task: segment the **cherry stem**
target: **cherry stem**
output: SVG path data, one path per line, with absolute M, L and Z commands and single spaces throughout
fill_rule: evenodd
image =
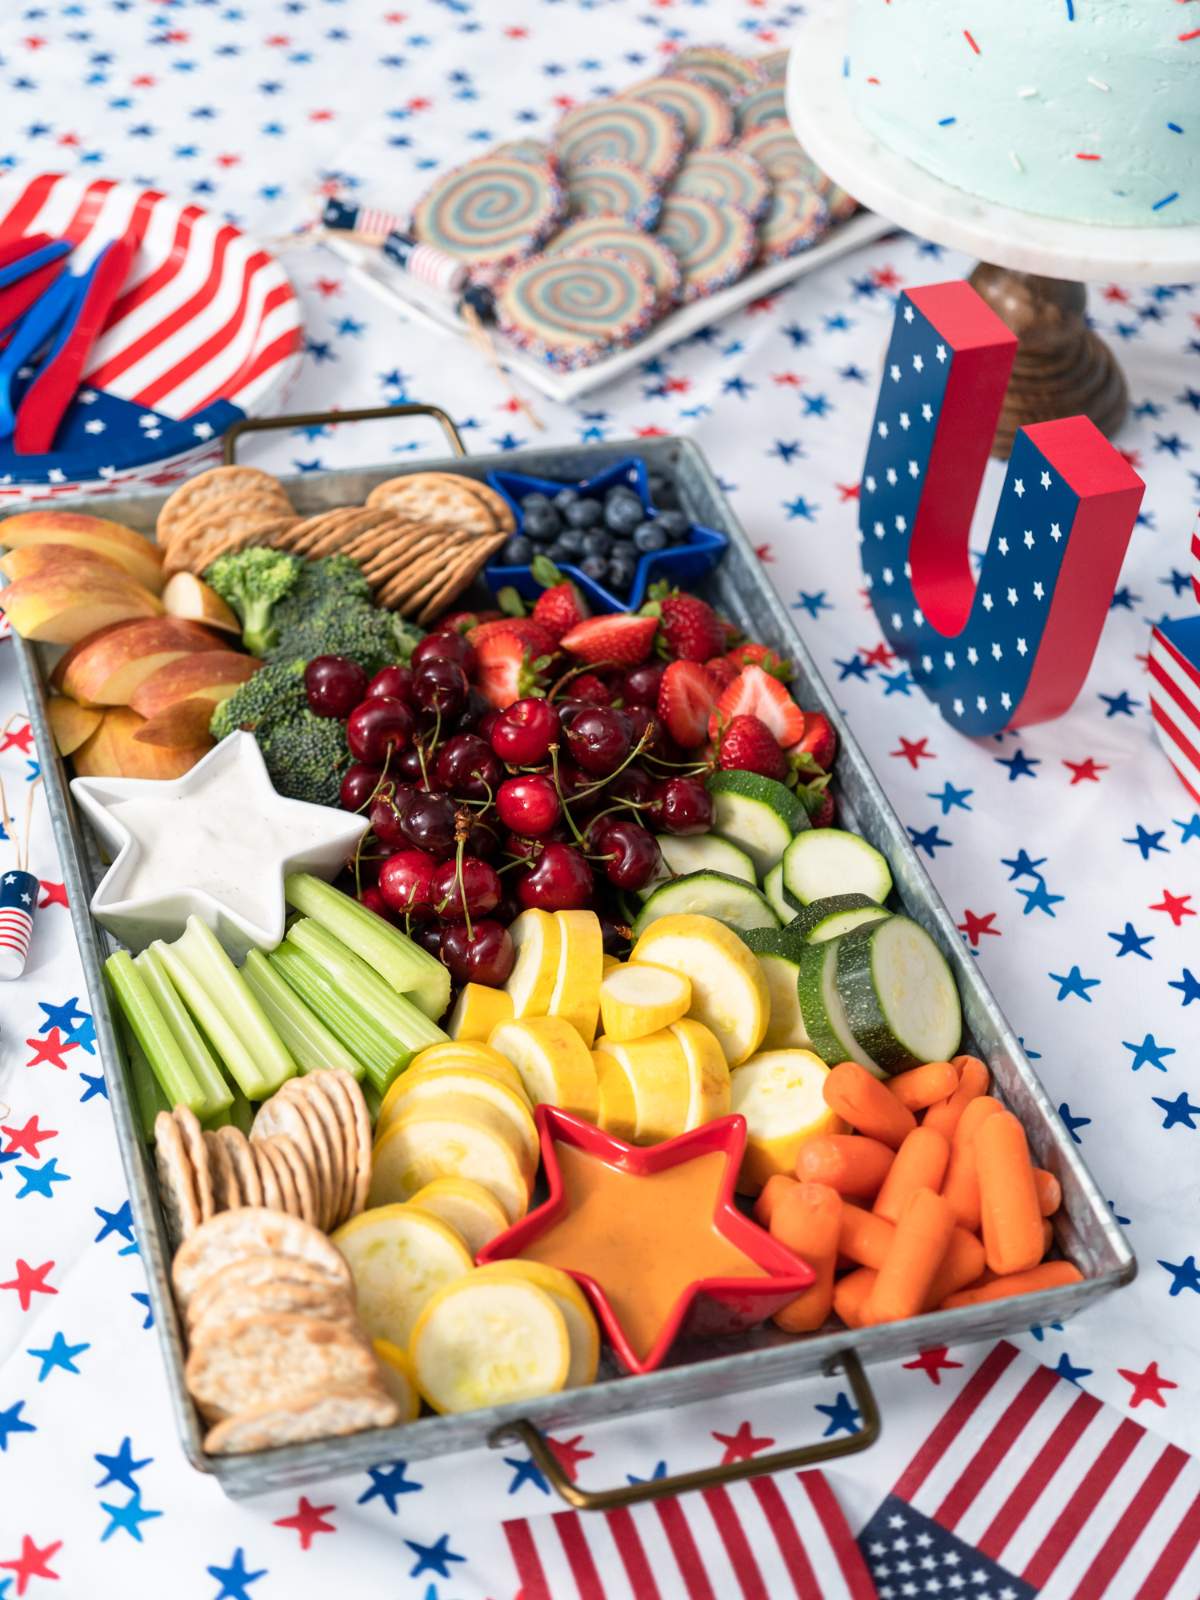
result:
M 556 741 L 549 746 L 554 786 L 566 821 L 577 843 L 582 847 L 584 843 L 583 837 L 572 815 L 562 788 L 558 758 L 558 745 Z
M 465 831 L 456 821 L 456 881 L 463 911 L 463 917 L 469 942 L 473 942 L 473 931 L 465 889 L 463 874 L 463 862 L 465 846 Z
M 618 777 L 622 771 L 641 755 L 652 737 L 652 730 L 648 727 L 643 733 L 637 744 L 633 747 L 618 767 L 595 782 L 581 789 L 574 799 L 579 800 L 597 792 Z

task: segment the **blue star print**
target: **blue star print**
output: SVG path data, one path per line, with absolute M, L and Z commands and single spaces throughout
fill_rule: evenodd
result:
M 1064 1102 L 1057 1107 L 1059 1114 L 1073 1142 L 1077 1144 L 1083 1144 L 1078 1135 L 1077 1130 L 1091 1124 L 1092 1118 L 1077 1116 L 1072 1113 L 1068 1104 Z
M 44 1382 L 53 1370 L 60 1369 L 68 1373 L 79 1375 L 79 1369 L 74 1363 L 75 1358 L 91 1346 L 86 1341 L 75 1345 L 68 1344 L 62 1332 L 58 1331 L 53 1336 L 49 1346 L 41 1348 L 30 1347 L 27 1353 L 41 1362 L 41 1368 L 38 1374 L 38 1383 Z
M 407 1461 L 400 1460 L 378 1465 L 367 1470 L 372 1484 L 358 1499 L 357 1504 L 365 1504 L 376 1498 L 383 1499 L 389 1511 L 394 1515 L 397 1511 L 397 1496 L 420 1491 L 425 1486 L 407 1477 Z
M 1079 1387 L 1081 1379 L 1091 1375 L 1093 1370 L 1085 1367 L 1073 1365 L 1065 1351 L 1059 1358 L 1053 1369 L 1061 1377 Z
M 968 797 L 975 793 L 973 789 L 968 788 L 958 789 L 947 781 L 944 785 L 942 790 L 930 793 L 926 796 L 940 803 L 943 816 L 948 815 L 951 809 L 959 808 L 969 812 L 973 809 L 967 802 Z
M 514 1494 L 527 1482 L 545 1494 L 550 1494 L 549 1484 L 531 1456 L 523 1459 L 503 1458 L 505 1464 L 513 1469 L 513 1476 L 508 1486 L 508 1494 Z
M 210 1564 L 205 1570 L 220 1583 L 219 1592 L 214 1596 L 214 1600 L 250 1600 L 248 1591 L 250 1585 L 258 1581 L 267 1574 L 268 1568 L 250 1572 L 246 1566 L 243 1546 L 235 1549 L 228 1568 Z
M 153 1458 L 149 1457 L 138 1460 L 133 1457 L 130 1437 L 125 1435 L 115 1455 L 95 1454 L 94 1459 L 106 1471 L 104 1476 L 94 1487 L 102 1488 L 114 1483 L 121 1484 L 135 1492 L 138 1486 L 133 1476 L 152 1462 Z
M 1066 975 L 1051 973 L 1047 975 L 1060 986 L 1056 999 L 1062 1001 L 1071 996 L 1076 996 L 1090 1003 L 1091 997 L 1088 990 L 1100 984 L 1101 980 L 1084 978 L 1079 967 L 1074 964 Z
M 130 1242 L 134 1236 L 130 1202 L 126 1199 L 115 1212 L 109 1212 L 97 1205 L 92 1208 L 103 1224 L 95 1237 L 94 1242 L 99 1243 L 114 1232 Z
M 415 1577 L 427 1570 L 434 1572 L 439 1577 L 448 1578 L 450 1574 L 450 1562 L 464 1562 L 466 1558 L 450 1550 L 449 1545 L 450 1534 L 443 1534 L 431 1545 L 424 1545 L 416 1541 L 408 1539 L 404 1541 L 418 1558 L 410 1572 L 410 1577 Z
M 1131 1051 L 1133 1056 L 1131 1067 L 1135 1072 L 1148 1063 L 1164 1073 L 1167 1069 L 1163 1064 L 1165 1058 L 1176 1053 L 1175 1047 L 1159 1046 L 1153 1035 L 1147 1032 L 1140 1045 L 1122 1040 L 1123 1047 Z
M 1144 947 L 1154 941 L 1155 936 L 1139 936 L 1132 924 L 1127 921 L 1121 932 L 1110 932 L 1106 935 L 1117 943 L 1117 956 L 1122 957 L 1129 954 L 1133 954 L 1148 960 L 1152 959 Z
M 1200 981 L 1190 969 L 1183 967 L 1180 980 L 1168 980 L 1168 987 L 1179 990 L 1182 996 L 1182 1006 L 1187 1007 L 1195 1000 L 1200 1000 Z M 25 1169 L 18 1168 L 19 1173 Z
M 1181 1092 L 1173 1101 L 1157 1096 L 1152 1096 L 1153 1100 L 1166 1114 L 1161 1125 L 1164 1130 L 1179 1125 L 1195 1131 L 1197 1124 L 1191 1119 L 1200 1114 L 1200 1107 L 1191 1103 L 1185 1091 Z
M 1053 918 L 1056 914 L 1053 909 L 1054 905 L 1063 901 L 1066 896 L 1050 893 L 1045 881 L 1039 881 L 1031 890 L 1019 886 L 1017 892 L 1025 897 L 1024 915 L 1029 915 L 1035 910 L 1043 911 Z
M 1047 858 L 1038 858 L 1034 861 L 1022 847 L 1015 858 L 1002 858 L 1001 864 L 1010 868 L 1009 882 L 1021 877 L 1026 876 L 1037 878 L 1042 876 L 1038 869 L 1044 864 Z
M 1126 691 L 1122 691 L 1115 695 L 1099 694 L 1099 698 L 1106 704 L 1106 719 L 1121 714 L 1129 716 L 1133 715 L 1134 708 L 1142 705 L 1141 700 L 1132 700 Z
M 9 1439 L 13 1434 L 37 1431 L 35 1425 L 22 1419 L 21 1415 L 25 1402 L 18 1401 L 6 1410 L 0 1410 L 0 1452 L 7 1453 Z
M 1196 812 L 1190 819 L 1173 819 L 1181 831 L 1180 844 L 1186 843 L 1190 840 L 1200 840 L 1200 812 Z
M 842 1431 L 852 1435 L 860 1430 L 860 1414 L 845 1392 L 839 1391 L 833 1404 L 818 1404 L 814 1407 L 828 1418 L 828 1424 L 824 1430 L 822 1437 L 829 1437 Z
M 53 1196 L 52 1184 L 70 1181 L 70 1174 L 57 1172 L 57 1158 L 52 1158 L 39 1168 L 17 1165 L 16 1171 L 24 1181 L 24 1185 L 16 1194 L 16 1199 L 22 1199 L 32 1194 L 38 1194 L 49 1198 Z
M 993 757 L 997 763 L 1007 768 L 1010 782 L 1025 776 L 1036 778 L 1037 774 L 1035 769 L 1040 763 L 1040 758 L 1027 757 L 1022 750 L 1018 749 L 1011 758 Z
M 1165 830 L 1151 832 L 1145 829 L 1139 824 L 1135 824 L 1135 836 L 1123 838 L 1122 842 L 1136 845 L 1141 855 L 1143 860 L 1148 860 L 1153 851 L 1167 853 L 1166 847 L 1161 844 Z
M 123 1505 L 119 1506 L 106 1502 L 100 1502 L 101 1508 L 110 1518 L 109 1524 L 101 1535 L 101 1543 L 105 1542 L 117 1531 L 127 1532 L 138 1543 L 142 1542 L 141 1523 L 163 1516 L 162 1510 L 143 1508 L 139 1489 L 135 1489 L 129 1500 Z M 246 1580 L 253 1581 L 253 1577 Z
M 793 609 L 803 609 L 811 619 L 816 619 L 821 611 L 834 609 L 826 597 L 826 591 L 819 591 L 811 594 L 800 591 L 797 599 L 793 604 Z
M 924 850 L 931 859 L 935 859 L 937 847 L 952 847 L 953 841 L 941 837 L 936 823 L 924 830 L 917 830 L 909 826 L 907 830 L 914 845 L 918 848 Z
M 1182 1263 L 1177 1264 L 1159 1259 L 1157 1264 L 1170 1274 L 1172 1279 L 1169 1295 L 1172 1299 L 1186 1289 L 1200 1294 L 1200 1275 L 1194 1255 L 1188 1255 Z

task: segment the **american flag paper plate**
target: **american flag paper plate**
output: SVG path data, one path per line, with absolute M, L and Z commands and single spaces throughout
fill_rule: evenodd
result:
M 138 246 L 133 266 L 90 355 L 80 389 L 66 412 L 50 454 L 17 455 L 10 440 L 0 441 L 0 499 L 39 499 L 146 484 L 167 485 L 195 469 L 198 459 L 216 455 L 219 438 L 236 419 L 270 409 L 298 370 L 302 352 L 301 312 L 297 298 L 280 264 L 252 240 L 198 206 L 112 180 L 42 174 L 0 180 L 0 241 L 39 231 L 73 240 L 69 270 L 82 272 L 106 243 L 129 232 Z

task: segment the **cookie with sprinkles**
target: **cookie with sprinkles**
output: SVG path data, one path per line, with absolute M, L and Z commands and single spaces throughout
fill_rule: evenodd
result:
M 659 301 L 665 304 L 676 300 L 682 281 L 681 269 L 673 253 L 658 237 L 611 218 L 589 217 L 569 224 L 546 248 L 546 255 L 588 255 L 600 253 L 629 261 L 642 270 L 651 282 Z
M 829 180 L 808 155 L 787 125 L 772 124 L 752 131 L 739 140 L 737 148 L 748 154 L 762 166 L 771 180 L 776 183 L 793 178 L 804 179 L 823 192 L 829 188 Z
M 533 166 L 542 165 L 553 168 L 556 158 L 552 146 L 540 140 L 528 137 L 506 142 L 491 148 L 488 155 L 525 162 Z
M 825 197 L 832 223 L 844 221 L 855 215 L 860 208 L 857 199 L 835 183 L 829 182 Z
M 497 322 L 502 333 L 551 365 L 566 370 L 591 364 L 610 350 L 633 342 L 655 318 L 658 301 L 653 285 L 637 265 L 609 256 L 542 255 L 518 265 L 506 278 L 497 299 Z
M 684 276 L 680 299 L 686 302 L 708 295 L 737 281 L 744 273 L 757 251 L 757 235 L 754 225 L 744 211 L 691 195 L 674 193 L 665 200 L 657 235 L 676 257 Z
M 682 75 L 705 84 L 734 104 L 745 94 L 757 87 L 761 80 L 761 69 L 758 61 L 716 45 L 688 47 L 678 52 L 672 59 L 670 69 L 671 75 Z
M 753 220 L 757 220 L 769 204 L 772 185 L 763 167 L 743 150 L 735 149 L 695 152 L 685 159 L 671 186 L 670 195 L 685 194 L 740 208 Z
M 722 95 L 697 79 L 665 75 L 648 79 L 623 92 L 620 98 L 641 100 L 657 106 L 677 119 L 682 127 L 687 145 L 692 150 L 716 148 L 726 145 L 734 133 L 734 116 L 729 101 Z
M 736 121 L 739 135 L 743 135 L 758 128 L 778 123 L 788 124 L 785 88 L 782 82 L 773 82 L 764 85 L 745 96 L 736 106 Z
M 619 219 L 639 228 L 652 228 L 662 207 L 659 190 L 645 173 L 627 163 L 611 162 L 594 162 L 583 166 L 572 168 L 567 178 L 566 189 L 569 215 L 574 218 L 602 217 Z
M 497 273 L 509 264 L 535 252 L 558 225 L 566 205 L 562 189 L 549 166 L 511 157 L 486 156 L 445 174 L 434 182 L 414 210 L 412 230 L 419 240 L 466 263 L 475 275 Z
M 826 202 L 814 187 L 802 179 L 789 179 L 775 185 L 768 211 L 759 224 L 759 260 L 765 264 L 785 259 L 809 248 L 819 240 L 829 228 L 830 218 Z
M 788 50 L 777 50 L 758 58 L 758 65 L 762 76 L 767 82 L 783 84 L 786 80 L 789 54 Z
M 683 154 L 684 136 L 676 119 L 656 106 L 640 101 L 610 99 L 587 104 L 568 111 L 558 124 L 555 140 L 557 156 L 568 173 L 593 162 L 626 163 L 645 173 L 655 184 L 665 184 L 675 171 Z

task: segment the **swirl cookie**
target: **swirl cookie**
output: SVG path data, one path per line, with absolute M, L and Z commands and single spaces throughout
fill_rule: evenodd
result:
M 600 253 L 630 262 L 641 270 L 650 281 L 660 302 L 669 303 L 677 297 L 683 279 L 679 264 L 672 252 L 656 235 L 648 234 L 610 218 L 592 217 L 574 222 L 556 236 L 546 250 L 547 255 L 589 255 Z
M 754 221 L 764 212 L 771 198 L 771 182 L 759 163 L 740 149 L 696 152 L 685 159 L 672 185 L 671 196 L 688 195 L 739 208 Z
M 630 262 L 607 256 L 540 256 L 516 267 L 506 279 L 496 302 L 499 329 L 520 346 L 557 367 L 570 369 L 591 363 L 611 349 L 633 342 L 653 319 L 657 304 L 656 292 L 645 274 Z
M 639 100 L 654 105 L 674 117 L 681 126 L 687 146 L 693 150 L 717 148 L 728 143 L 733 134 L 734 118 L 729 102 L 723 95 L 696 79 L 667 75 L 646 80 L 623 93 L 619 98 Z
M 690 195 L 672 195 L 665 201 L 657 236 L 678 259 L 683 276 L 681 299 L 686 302 L 712 293 L 734 282 L 741 277 L 757 251 L 757 235 L 753 224 L 744 212 Z
M 830 221 L 828 208 L 824 200 L 811 185 L 799 178 L 776 184 L 768 211 L 759 225 L 760 261 L 767 263 L 785 259 L 810 247 L 827 231 Z
M 658 189 L 645 173 L 625 163 L 609 162 L 594 162 L 571 170 L 566 187 L 569 214 L 573 217 L 617 219 L 638 228 L 652 228 L 660 211 L 661 199 Z
M 656 106 L 638 101 L 610 99 L 580 106 L 568 112 L 557 125 L 555 147 L 560 162 L 569 171 L 594 162 L 629 164 L 648 176 L 656 185 L 664 184 L 675 171 L 683 152 L 683 133 L 675 118 Z
M 413 216 L 413 232 L 419 240 L 467 264 L 471 269 L 498 269 L 535 251 L 557 226 L 562 214 L 565 198 L 550 168 L 523 159 L 489 156 L 461 167 L 438 179 L 419 202 Z

